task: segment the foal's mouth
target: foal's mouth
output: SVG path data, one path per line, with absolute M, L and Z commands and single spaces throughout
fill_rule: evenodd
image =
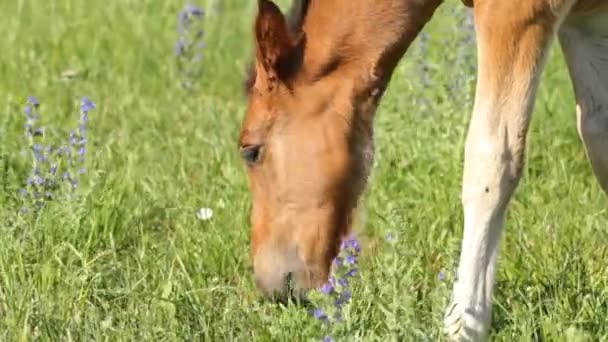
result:
M 276 290 L 269 294 L 265 293 L 260 299 L 260 302 L 269 302 L 285 306 L 300 306 L 305 308 L 312 307 L 312 303 L 307 294 L 313 289 L 306 289 L 298 288 L 294 276 L 293 272 L 288 272 L 284 278 L 283 287 L 281 290 Z

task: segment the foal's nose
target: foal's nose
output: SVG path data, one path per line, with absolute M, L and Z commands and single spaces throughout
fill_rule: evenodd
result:
M 295 286 L 293 274 L 291 271 L 283 275 L 277 275 L 276 279 L 267 276 L 265 277 L 261 276 L 256 273 L 255 278 L 257 287 L 260 289 L 265 297 L 273 301 L 285 302 L 289 299 L 293 299 L 296 295 L 295 291 Z
M 262 292 L 264 296 L 272 300 L 283 301 L 290 299 L 301 298 L 306 283 L 304 266 L 295 253 L 287 251 L 281 252 L 276 251 L 271 248 L 263 248 L 258 250 L 254 258 L 254 272 L 255 282 L 257 286 Z

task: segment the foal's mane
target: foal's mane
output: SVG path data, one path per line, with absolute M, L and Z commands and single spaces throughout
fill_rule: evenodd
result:
M 294 0 L 290 9 L 287 19 L 288 26 L 291 32 L 295 34 L 301 31 L 305 19 L 308 12 L 309 5 L 312 0 Z M 248 65 L 246 72 L 246 75 L 244 85 L 245 94 L 248 96 L 255 81 L 256 77 L 255 63 L 252 60 Z

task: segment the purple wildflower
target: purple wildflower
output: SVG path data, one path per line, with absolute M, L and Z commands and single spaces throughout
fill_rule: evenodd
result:
M 35 97 L 33 96 L 29 96 L 28 99 L 28 103 L 33 106 L 36 107 L 38 107 L 40 103 L 39 104 L 39 100 Z
M 186 50 L 186 43 L 183 38 L 181 38 L 176 42 L 175 47 L 175 54 L 176 56 L 180 56 L 184 54 Z
M 41 177 L 37 175 L 35 176 L 34 177 L 34 184 L 39 186 L 44 184 L 45 180 Z
M 342 258 L 338 256 L 339 257 L 336 257 L 333 261 L 334 265 L 337 267 L 338 267 L 342 266 L 343 262 Z
M 202 8 L 192 4 L 188 4 L 182 9 L 178 15 L 178 26 L 177 31 L 179 35 L 174 47 L 175 54 L 177 58 L 177 64 L 180 76 L 183 78 L 181 83 L 184 87 L 189 88 L 193 85 L 194 80 L 199 78 L 201 70 L 201 61 L 203 58 L 201 51 L 205 46 L 203 39 L 204 34 L 203 23 L 204 12 Z
M 352 293 L 349 287 L 350 283 L 348 278 L 354 277 L 357 273 L 357 269 L 355 265 L 358 263 L 357 256 L 361 249 L 359 242 L 354 236 L 350 236 L 341 242 L 339 254 L 333 260 L 334 269 L 328 278 L 328 282 L 319 289 L 322 294 L 327 298 L 322 300 L 324 304 L 319 306 L 314 313 L 316 318 L 321 311 L 325 316 L 324 321 L 328 323 L 335 323 L 343 320 L 342 315 L 342 311 L 345 305 L 349 303 L 352 297 Z
M 318 308 L 313 311 L 313 313 L 314 317 L 318 319 L 323 321 L 327 320 L 328 316 L 326 314 L 322 309 Z
M 347 255 L 345 259 L 345 263 L 348 265 L 355 265 L 357 263 L 357 259 L 356 256 L 352 255 Z
M 438 275 L 438 277 L 440 281 L 444 281 L 445 279 L 445 275 L 443 271 L 440 271 Z
M 89 98 L 85 96 L 85 97 L 82 98 L 81 103 L 81 111 L 86 114 L 87 113 L 92 110 L 96 108 L 96 104 L 89 99 Z
M 321 291 L 326 294 L 329 294 L 333 292 L 334 288 L 334 287 L 330 282 L 326 282 L 321 288 Z
M 341 245 L 341 249 L 346 249 L 350 248 L 354 249 L 357 253 L 361 251 L 361 247 L 359 243 L 355 238 L 351 236 L 344 241 L 343 241 Z
M 188 4 L 186 7 L 186 10 L 190 15 L 195 16 L 202 16 L 204 15 L 204 11 L 201 8 L 197 6 L 192 4 Z
M 333 339 L 331 337 L 327 336 L 323 339 L 323 342 L 333 342 Z
M 69 142 L 70 146 L 74 146 L 76 143 L 77 138 L 76 136 L 76 132 L 73 130 L 72 129 L 69 133 Z
M 349 301 L 352 295 L 351 294 L 349 291 L 346 291 L 342 293 L 339 298 L 335 300 L 335 306 L 337 307 L 341 307 Z
M 89 119 L 88 113 L 97 107 L 88 97 L 82 97 L 80 106 L 81 112 L 79 131 L 71 130 L 68 136 L 68 144 L 57 148 L 44 143 L 46 139 L 44 127 L 36 127 L 36 122 L 39 118 L 38 111 L 40 103 L 36 97 L 30 96 L 24 110 L 27 121 L 24 125 L 25 129 L 25 135 L 32 158 L 32 170 L 26 181 L 26 187 L 19 191 L 20 195 L 26 206 L 32 205 L 35 213 L 44 206 L 45 202 L 58 198 L 57 192 L 62 182 L 74 190 L 79 185 L 78 176 L 86 172 L 86 167 L 80 164 L 77 170 L 72 169 L 75 163 L 72 157 L 75 148 L 80 156 L 80 162 L 83 163 L 86 150 L 86 125 Z M 23 211 L 24 215 L 31 211 Z
M 202 8 L 192 4 L 187 4 L 180 12 L 178 15 L 178 23 L 179 21 L 178 32 L 182 32 L 186 30 L 190 24 L 193 17 L 197 17 L 199 18 L 204 16 L 204 12 Z

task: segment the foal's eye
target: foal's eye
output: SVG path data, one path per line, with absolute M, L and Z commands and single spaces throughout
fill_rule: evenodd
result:
M 259 161 L 261 155 L 261 151 L 262 145 L 246 145 L 240 147 L 240 153 L 241 157 L 245 160 L 247 164 L 251 165 Z

